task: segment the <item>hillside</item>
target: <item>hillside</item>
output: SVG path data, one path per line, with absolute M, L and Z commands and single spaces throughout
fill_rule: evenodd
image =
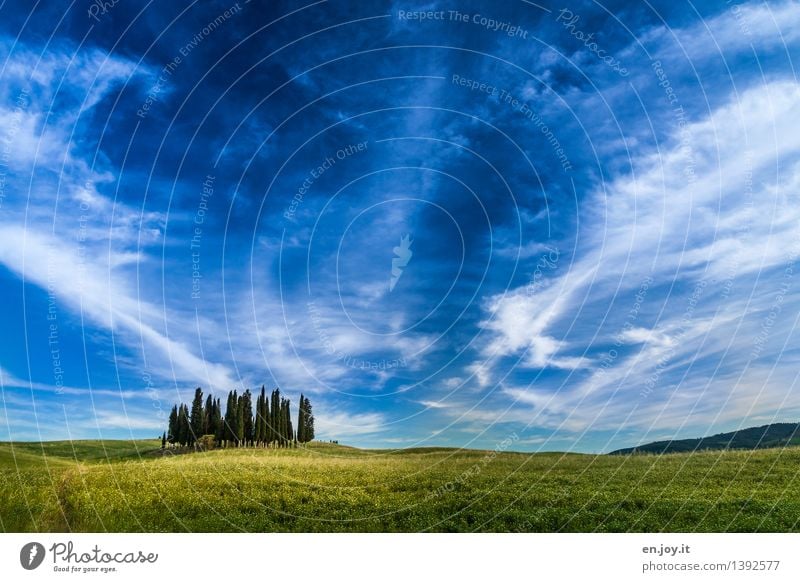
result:
M 650 453 L 655 454 L 734 449 L 743 450 L 751 450 L 800 445 L 800 423 L 777 423 L 758 427 L 748 428 L 701 438 L 659 441 L 633 447 L 620 449 L 608 454 L 615 455 L 624 455 L 636 453 Z
M 72 443 L 0 443 L 0 530 L 52 532 L 362 532 L 515 532 L 800 531 L 800 480 L 796 479 L 800 448 L 754 451 L 715 451 L 664 456 L 646 455 L 615 456 L 553 453 L 534 454 L 452 449 L 365 450 L 320 443 L 289 449 L 242 448 L 166 456 L 156 455 L 159 442 L 84 441 Z

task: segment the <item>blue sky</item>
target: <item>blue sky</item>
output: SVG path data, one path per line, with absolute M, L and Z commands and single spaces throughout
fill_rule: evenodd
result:
M 703 435 L 771 421 L 798 421 L 798 254 L 800 250 L 800 92 L 793 60 L 800 46 L 800 6 L 792 2 L 624 2 L 549 4 L 525 2 L 252 2 L 74 4 L 7 2 L 0 7 L 0 288 L 3 340 L 0 344 L 0 439 L 127 438 L 160 434 L 170 407 L 200 385 L 207 391 L 278 386 L 294 400 L 303 391 L 314 403 L 318 436 L 364 447 L 459 446 L 493 448 L 511 435 L 520 450 L 606 451 L 650 440 Z

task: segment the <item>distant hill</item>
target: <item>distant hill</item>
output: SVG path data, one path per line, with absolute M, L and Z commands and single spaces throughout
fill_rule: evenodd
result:
M 757 427 L 753 427 L 731 432 L 700 438 L 663 441 L 659 441 L 633 447 L 620 449 L 608 454 L 613 455 L 622 455 L 638 453 L 649 453 L 654 454 L 688 452 L 707 450 L 742 449 L 758 449 L 780 447 L 791 445 L 800 445 L 800 423 L 778 423 Z

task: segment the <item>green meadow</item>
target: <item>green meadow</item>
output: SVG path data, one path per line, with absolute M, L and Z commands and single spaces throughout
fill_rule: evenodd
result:
M 408 532 L 427 531 L 452 532 L 643 532 L 800 531 L 800 448 L 622 456 L 545 453 L 536 454 L 447 449 L 367 450 L 317 443 L 296 449 L 234 449 L 161 456 L 158 441 L 78 441 L 35 443 L 0 443 L 0 527 L 3 531 L 76 532 Z

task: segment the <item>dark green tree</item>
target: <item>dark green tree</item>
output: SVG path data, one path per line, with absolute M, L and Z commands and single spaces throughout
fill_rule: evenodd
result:
M 279 421 L 280 417 L 281 396 L 278 388 L 276 388 L 271 395 L 270 415 L 269 416 L 270 420 L 268 430 L 269 438 L 269 442 L 278 444 L 280 439 Z
M 269 442 L 269 403 L 265 388 L 266 387 L 262 385 L 260 396 L 260 405 L 257 409 L 258 419 L 257 423 L 259 427 L 260 439 L 259 438 L 261 444 L 265 444 Z
M 199 437 L 203 434 L 205 422 L 205 413 L 203 407 L 203 394 L 202 390 L 199 386 L 195 392 L 194 398 L 192 404 L 190 416 L 190 425 L 189 440 L 188 444 L 194 445 Z
M 236 391 L 229 392 L 226 406 L 224 438 L 226 445 L 236 442 L 237 432 L 237 418 L 238 404 Z
M 293 439 L 293 432 L 290 411 L 290 400 L 282 397 L 281 401 L 279 425 L 280 429 L 280 438 L 282 447 L 289 446 Z
M 306 442 L 304 437 L 305 419 L 305 400 L 303 394 L 301 393 L 299 401 L 298 410 L 297 436 L 297 440 L 300 444 Z
M 263 388 L 261 393 L 259 394 L 256 401 L 255 413 L 254 430 L 254 443 L 258 446 L 262 441 L 263 436 L 261 429 L 261 414 L 262 408 Z
M 297 424 L 293 423 L 290 400 L 283 397 L 279 389 L 274 389 L 268 397 L 263 385 L 255 403 L 255 411 L 252 392 L 247 388 L 240 396 L 236 390 L 229 391 L 224 416 L 219 398 L 215 399 L 210 395 L 203 402 L 203 393 L 200 387 L 196 389 L 191 409 L 185 404 L 174 405 L 170 412 L 167 431 L 162 434 L 162 448 L 166 448 L 167 443 L 183 446 L 195 446 L 201 436 L 210 435 L 222 446 L 270 446 L 285 447 L 308 442 L 314 439 L 314 417 L 309 399 L 301 393 L 298 407 Z
M 177 443 L 178 425 L 178 406 L 174 405 L 171 410 L 169 417 L 168 426 L 168 441 L 172 444 Z
M 221 443 L 224 439 L 225 433 L 225 423 L 222 417 L 221 408 L 221 401 L 218 397 L 215 401 L 214 412 L 214 432 L 217 443 Z
M 236 402 L 236 440 L 237 446 L 242 446 L 244 439 L 244 396 L 242 395 L 237 397 Z
M 206 398 L 206 405 L 202 408 L 205 413 L 203 417 L 203 434 L 214 434 L 216 431 L 216 427 L 214 423 L 214 398 L 209 394 Z
M 254 422 L 252 402 L 252 394 L 248 388 L 242 395 L 242 436 L 243 446 L 248 446 L 252 444 L 254 437 Z
M 315 438 L 314 421 L 314 417 L 311 404 L 308 398 L 305 398 L 304 405 L 304 415 L 303 442 L 310 442 Z
M 189 419 L 189 411 L 186 404 L 181 404 L 178 411 L 177 434 L 178 432 L 177 439 L 181 446 L 187 446 L 190 441 L 190 433 L 191 431 Z
M 291 416 L 290 405 L 290 400 L 287 399 L 286 413 L 287 431 L 287 438 L 290 444 L 293 446 L 296 444 L 296 437 Z
M 206 412 L 206 425 L 205 434 L 210 434 L 216 437 L 219 433 L 219 426 L 221 423 L 221 416 L 219 399 L 209 398 L 208 403 L 208 408 Z
M 166 448 L 167 436 L 165 431 L 162 435 L 161 442 L 161 449 L 163 450 Z
M 286 445 L 286 435 L 287 431 L 286 418 L 286 402 L 285 398 L 281 398 L 280 402 L 278 423 L 279 443 L 282 447 Z

